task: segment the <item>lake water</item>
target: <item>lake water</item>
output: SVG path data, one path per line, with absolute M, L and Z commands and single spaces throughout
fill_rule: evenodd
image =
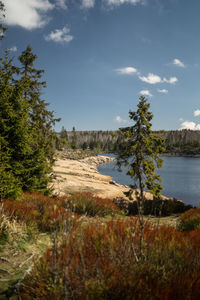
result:
M 194 206 L 198 206 L 200 203 L 200 158 L 178 157 L 163 157 L 164 160 L 162 168 L 156 172 L 161 175 L 163 189 L 162 194 L 169 197 L 173 197 L 177 199 L 181 199 L 184 203 L 193 205 Z M 126 185 L 133 184 L 133 182 L 130 177 L 126 175 L 126 171 L 124 168 L 122 172 L 118 172 L 116 165 L 116 162 L 111 162 L 100 165 L 98 169 L 101 174 L 108 175 L 112 177 L 115 182 Z

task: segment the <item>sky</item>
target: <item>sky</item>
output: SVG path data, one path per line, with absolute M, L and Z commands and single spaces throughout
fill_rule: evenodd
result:
M 55 116 L 62 119 L 56 126 L 56 132 L 63 126 L 70 131 L 74 125 L 77 130 L 116 130 L 120 127 L 132 125 L 128 115 L 129 110 L 136 111 L 140 95 L 145 95 L 150 103 L 150 109 L 153 113 L 152 130 L 168 130 L 187 129 L 200 130 L 200 20 L 199 16 L 200 8 L 200 0 L 53 0 L 3 0 L 6 9 L 4 22 L 8 29 L 5 37 L 0 43 L 0 55 L 6 47 L 10 49 L 10 55 L 16 59 L 26 47 L 30 44 L 38 58 L 35 66 L 39 69 L 44 69 L 45 73 L 43 79 L 47 81 L 47 88 L 42 91 L 42 99 L 49 103 L 49 109 L 55 111 Z

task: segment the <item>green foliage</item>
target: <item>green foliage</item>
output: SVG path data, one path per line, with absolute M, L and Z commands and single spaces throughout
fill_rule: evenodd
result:
M 155 196 L 159 197 L 161 192 L 162 188 L 160 184 L 161 181 L 160 176 L 155 173 L 156 167 L 159 168 L 162 166 L 162 159 L 158 156 L 164 151 L 163 144 L 163 139 L 153 134 L 151 128 L 152 125 L 151 122 L 153 115 L 149 110 L 150 105 L 145 97 L 141 96 L 139 100 L 138 108 L 136 112 L 130 111 L 129 114 L 130 119 L 136 123 L 132 127 L 124 128 L 120 129 L 124 137 L 124 145 L 120 152 L 118 156 L 118 164 L 119 168 L 122 165 L 128 166 L 128 170 L 127 175 L 133 178 L 135 185 L 139 188 L 140 194 L 138 196 L 139 204 L 143 206 L 144 198 L 144 189 L 148 190 Z
M 72 137 L 71 148 L 75 150 L 76 149 L 78 148 L 77 141 L 77 136 L 76 131 L 74 126 L 72 130 L 73 134 Z
M 21 64 L 20 75 L 27 80 L 29 84 L 27 89 L 24 94 L 24 98 L 27 100 L 30 105 L 31 109 L 29 112 L 30 125 L 34 135 L 35 148 L 42 148 L 45 156 L 53 163 L 54 145 L 56 136 L 52 129 L 56 122 L 61 119 L 54 119 L 54 112 L 47 109 L 48 103 L 41 99 L 41 90 L 46 87 L 46 81 L 40 81 L 44 72 L 44 70 L 38 70 L 34 68 L 34 64 L 37 57 L 32 51 L 32 49 L 29 44 L 24 52 L 19 56 L 19 60 Z
M 157 228 L 146 221 L 145 225 L 143 239 L 143 254 L 142 259 L 138 259 L 140 244 L 140 224 L 137 219 L 129 218 L 112 219 L 103 223 L 101 220 L 93 222 L 89 222 L 83 226 L 76 227 L 67 238 L 63 238 L 61 245 L 57 248 L 47 250 L 46 254 L 40 260 L 25 279 L 21 286 L 20 294 L 23 299 L 110 299 L 164 299 L 162 300 L 175 299 L 179 300 L 186 299 L 199 299 L 200 295 L 199 285 L 200 271 L 200 255 L 199 251 L 200 239 L 199 232 L 193 231 L 187 234 L 180 233 L 171 227 L 164 227 Z
M 45 82 L 38 81 L 44 71 L 34 69 L 33 66 L 36 55 L 32 54 L 32 50 L 29 45 L 19 58 L 23 68 L 18 68 L 13 65 L 13 59 L 9 59 L 9 51 L 5 51 L 5 58 L 0 58 L 0 158 L 1 162 L 0 169 L 0 198 L 6 198 L 11 197 L 18 198 L 22 191 L 36 191 L 44 193 L 49 193 L 48 184 L 50 180 L 49 174 L 51 170 L 51 165 L 53 161 L 53 146 L 54 134 L 52 128 L 56 120 L 53 117 L 53 113 L 46 109 L 47 103 L 40 99 L 41 88 L 45 86 Z
M 157 198 L 156 198 L 152 200 L 146 200 L 144 201 L 143 214 L 145 215 L 164 216 L 169 216 L 175 214 L 179 214 L 184 212 L 192 208 L 192 206 L 190 205 L 186 205 L 182 202 L 175 199 L 168 200 L 164 200 Z M 138 206 L 136 201 L 129 202 L 129 203 L 127 211 L 128 215 L 137 215 L 138 213 Z
M 180 214 L 179 221 L 179 230 L 184 231 L 189 231 L 197 229 L 200 230 L 200 208 L 193 208 L 195 209 L 190 209 L 190 210 L 181 215 Z M 200 232 L 199 233 L 200 235 Z
M 89 193 L 78 193 L 80 194 L 75 194 L 68 198 L 66 202 L 66 207 L 72 211 L 78 214 L 85 215 L 91 217 L 99 216 L 104 217 L 110 215 L 120 214 L 120 210 L 118 208 L 112 201 L 108 199 L 104 199 L 93 195 Z

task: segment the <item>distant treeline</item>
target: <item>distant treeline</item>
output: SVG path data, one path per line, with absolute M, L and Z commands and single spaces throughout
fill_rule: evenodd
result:
M 59 142 L 58 148 L 64 148 L 81 149 L 85 150 L 87 149 L 95 151 L 99 153 L 102 152 L 111 152 L 115 153 L 119 152 L 123 144 L 123 137 L 120 131 L 76 131 L 74 126 L 72 131 L 68 131 L 63 127 L 59 134 L 58 132 Z M 166 149 L 166 153 L 176 155 L 190 155 L 192 156 L 200 154 L 200 131 L 187 130 L 183 130 L 167 131 L 162 130 L 160 131 L 154 131 L 154 134 L 164 137 L 164 145 Z

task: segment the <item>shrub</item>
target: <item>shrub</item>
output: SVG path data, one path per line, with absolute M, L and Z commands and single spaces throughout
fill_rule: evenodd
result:
M 174 199 L 166 200 L 158 199 L 154 199 L 152 200 L 146 200 L 144 201 L 143 214 L 146 215 L 164 216 L 168 216 L 173 214 L 182 213 L 192 208 L 192 206 L 190 205 L 186 205 L 181 201 Z M 129 202 L 128 211 L 128 215 L 137 215 L 138 213 L 138 206 L 137 201 L 132 201 L 134 202 Z
M 90 193 L 79 193 L 73 195 L 67 199 L 66 203 L 66 207 L 72 211 L 81 215 L 83 214 L 88 216 L 91 217 L 97 216 L 106 217 L 104 216 L 119 214 L 120 212 L 119 208 L 110 200 L 109 199 L 105 199 L 95 196 Z
M 64 221 L 69 220 L 71 223 L 71 217 L 73 217 L 73 214 L 64 208 L 65 204 L 66 198 L 62 197 L 63 198 L 54 198 L 37 193 L 25 193 L 22 198 L 18 201 L 12 201 L 7 199 L 3 201 L 4 205 L 4 211 L 10 218 L 14 218 L 20 221 L 24 222 L 28 225 L 36 225 L 39 230 L 43 232 L 52 231 L 61 227 Z
M 200 208 L 193 208 L 195 209 L 190 209 L 190 210 L 181 215 L 180 214 L 179 221 L 179 227 L 178 225 L 179 230 L 184 231 L 189 231 L 193 230 L 198 229 L 200 230 Z M 200 232 L 199 233 L 200 235 Z
M 173 299 L 200 299 L 200 254 L 199 250 L 200 242 L 200 235 L 195 231 L 186 234 L 178 231 L 171 227 L 161 227 L 157 228 L 147 222 L 145 225 L 144 232 L 140 225 L 138 219 L 129 218 L 112 219 L 103 223 L 89 221 L 87 225 L 78 227 L 72 231 L 68 239 L 64 239 L 57 251 L 54 249 L 49 249 L 32 271 L 23 282 L 20 293 L 23 299 L 105 299 L 160 299 L 164 300 Z M 141 230 L 143 231 L 142 238 L 142 250 L 140 247 Z

